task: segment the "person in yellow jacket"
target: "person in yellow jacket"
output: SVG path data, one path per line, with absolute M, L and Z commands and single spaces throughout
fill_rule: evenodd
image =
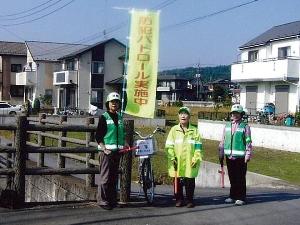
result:
M 202 144 L 200 135 L 197 128 L 190 124 L 190 109 L 187 107 L 181 107 L 178 112 L 179 124 L 172 127 L 168 135 L 166 142 L 165 148 L 167 152 L 168 158 L 168 172 L 170 177 L 174 177 L 175 196 L 176 200 L 176 207 L 180 207 L 184 206 L 183 185 L 185 185 L 187 205 L 188 209 L 194 207 L 193 197 L 194 197 L 195 182 L 195 178 L 198 174 L 200 163 L 202 160 Z

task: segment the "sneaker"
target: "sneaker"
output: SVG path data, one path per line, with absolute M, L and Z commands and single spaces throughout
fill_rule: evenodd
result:
M 195 204 L 194 206 L 194 203 L 190 202 L 188 203 L 187 204 L 187 208 L 194 208 Z
M 229 197 L 230 198 L 226 198 L 225 200 L 225 204 L 226 203 L 230 204 L 228 203 L 234 203 L 234 200 L 233 199 Z
M 245 202 L 245 201 L 240 200 L 236 200 L 235 203 L 235 205 L 240 206 L 247 204 Z
M 185 205 L 184 204 L 182 201 L 177 201 L 175 206 L 177 207 L 181 207 Z

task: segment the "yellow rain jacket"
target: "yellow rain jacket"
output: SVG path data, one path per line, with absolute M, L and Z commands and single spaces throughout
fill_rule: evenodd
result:
M 182 128 L 179 124 L 172 127 L 168 135 L 166 142 L 165 148 L 167 152 L 168 158 L 168 171 L 170 178 L 175 176 L 174 166 L 173 162 L 176 156 L 177 162 L 177 177 L 182 177 L 193 178 L 197 177 L 200 164 L 202 160 L 202 144 L 200 135 L 196 127 L 189 124 L 187 131 L 184 133 Z M 193 168 L 191 165 L 192 162 L 195 162 L 196 164 Z

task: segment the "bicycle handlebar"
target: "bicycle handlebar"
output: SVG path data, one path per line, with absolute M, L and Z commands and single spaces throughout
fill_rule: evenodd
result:
M 157 127 L 156 128 L 152 133 L 145 136 L 141 135 L 142 134 L 137 131 L 134 131 L 134 134 L 137 135 L 142 139 L 148 139 L 153 137 L 155 133 L 159 132 L 162 133 L 166 133 L 166 131 L 164 129 Z

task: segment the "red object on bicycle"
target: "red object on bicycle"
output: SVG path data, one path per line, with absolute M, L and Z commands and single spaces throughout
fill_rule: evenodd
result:
M 134 147 L 124 148 L 120 150 L 119 149 L 119 153 L 124 153 L 138 149 L 138 146 L 132 146 Z
M 225 187 L 224 184 L 224 176 L 225 174 L 223 165 L 221 165 L 221 170 L 218 170 L 218 174 L 219 172 L 221 176 L 221 187 L 224 188 Z
M 174 174 L 175 172 L 174 177 L 174 190 L 175 196 L 178 192 L 178 177 L 177 172 L 178 174 L 177 169 L 177 163 L 178 162 L 174 161 Z

